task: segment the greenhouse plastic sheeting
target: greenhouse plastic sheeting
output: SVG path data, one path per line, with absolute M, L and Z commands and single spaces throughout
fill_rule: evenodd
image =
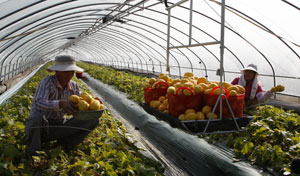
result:
M 203 139 L 197 137 L 175 128 L 171 128 L 168 124 L 162 121 L 159 121 L 154 117 L 144 111 L 143 108 L 131 100 L 127 99 L 125 95 L 119 92 L 112 87 L 104 84 L 94 79 L 87 74 L 85 74 L 86 79 L 85 82 L 99 93 L 104 100 L 109 102 L 124 118 L 141 131 L 143 135 L 152 140 L 170 153 L 175 162 L 183 167 L 188 172 L 192 175 L 199 175 L 200 173 L 203 175 L 242 176 L 253 176 L 262 174 L 261 170 L 252 166 L 248 163 L 243 161 L 237 162 L 233 162 L 232 159 L 234 155 L 231 149 L 224 147 L 221 148 L 208 143 Z M 266 172 L 264 175 L 268 175 Z
M 45 60 L 53 59 L 57 54 L 70 54 L 81 60 L 96 63 L 100 63 L 118 68 L 129 68 L 133 70 L 148 72 L 165 73 L 169 70 L 171 75 L 181 76 L 186 72 L 192 72 L 197 76 L 206 76 L 209 81 L 216 81 L 221 79 L 216 73 L 223 63 L 225 81 L 230 82 L 236 77 L 240 75 L 240 70 L 251 63 L 257 64 L 264 90 L 268 90 L 275 85 L 280 84 L 287 86 L 282 94 L 299 97 L 300 77 L 300 26 L 297 20 L 300 18 L 300 0 L 233 0 L 229 1 L 213 0 L 197 0 L 192 1 L 172 0 L 81 0 L 74 1 L 70 0 L 41 1 L 35 0 L 20 1 L 16 0 L 0 0 L 1 9 L 0 16 L 0 81 L 6 81 L 21 70 L 40 63 Z M 221 57 L 220 44 L 221 39 L 224 43 L 224 57 Z M 170 19 L 167 8 L 179 3 L 184 2 L 170 10 Z M 196 45 L 198 47 L 176 48 L 183 46 Z M 221 12 L 221 7 L 225 7 L 225 16 Z M 225 26 L 221 25 L 222 16 L 225 20 Z M 210 42 L 215 44 L 207 45 L 199 45 Z M 224 30 L 224 41 L 220 38 Z

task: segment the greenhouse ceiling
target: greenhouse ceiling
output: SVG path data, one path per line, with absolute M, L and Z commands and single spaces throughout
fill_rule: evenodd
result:
M 232 0 L 228 1 L 214 0 L 76 0 L 40 0 L 0 0 L 1 9 L 0 14 L 0 80 L 6 80 L 13 71 L 32 66 L 53 58 L 59 54 L 69 54 L 74 56 L 79 60 L 102 64 L 119 68 L 125 68 L 143 72 L 166 72 L 169 67 L 170 74 L 180 76 L 189 71 L 200 77 L 205 76 L 210 80 L 216 80 L 220 77 L 215 73 L 221 67 L 220 60 L 223 60 L 224 73 L 224 80 L 229 82 L 235 77 L 239 75 L 241 69 L 251 63 L 257 64 L 264 89 L 268 89 L 275 84 L 282 84 L 286 86 L 285 94 L 300 97 L 300 25 L 298 21 L 300 17 L 300 1 L 284 0 Z M 221 37 L 222 1 L 225 5 L 225 13 L 224 40 Z M 220 54 L 220 41 L 224 41 L 224 55 Z

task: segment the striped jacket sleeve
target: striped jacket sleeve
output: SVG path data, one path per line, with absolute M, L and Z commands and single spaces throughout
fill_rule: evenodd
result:
M 37 89 L 35 95 L 34 100 L 36 104 L 36 108 L 43 111 L 59 111 L 59 100 L 49 100 L 50 92 L 51 88 L 54 88 L 54 84 L 50 77 L 47 77 L 42 80 Z

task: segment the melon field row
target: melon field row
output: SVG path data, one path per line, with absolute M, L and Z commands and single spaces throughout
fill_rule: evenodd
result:
M 54 63 L 49 63 L 41 69 L 13 96 L 0 106 L 0 175 L 105 175 L 109 176 L 116 175 L 163 175 L 163 168 L 161 164 L 141 154 L 142 149 L 137 147 L 132 139 L 120 121 L 114 119 L 109 110 L 105 110 L 98 127 L 74 150 L 67 154 L 61 147 L 56 145 L 55 141 L 43 144 L 40 156 L 33 158 L 33 162 L 24 162 L 25 144 L 24 136 L 25 122 L 29 115 L 32 101 L 34 93 L 38 85 L 42 78 L 50 74 L 45 68 Z M 88 89 L 80 80 L 73 78 L 79 85 L 83 92 L 90 92 Z
M 291 110 L 287 111 L 268 105 L 266 105 L 257 107 L 254 111 L 249 112 L 254 116 L 254 119 L 246 130 L 242 132 L 225 134 L 217 134 L 206 136 L 198 136 L 205 139 L 211 143 L 223 143 L 234 150 L 236 152 L 236 156 L 235 160 L 247 160 L 252 163 L 260 166 L 272 172 L 281 174 L 286 171 L 290 171 L 290 163 L 293 158 L 300 155 L 300 116 Z M 144 103 L 144 84 L 149 81 L 149 78 L 139 76 L 123 71 L 119 71 L 101 66 L 84 63 L 77 63 L 80 67 L 84 68 L 87 73 L 93 77 L 107 84 L 114 85 L 119 90 L 126 93 L 129 98 L 139 103 Z

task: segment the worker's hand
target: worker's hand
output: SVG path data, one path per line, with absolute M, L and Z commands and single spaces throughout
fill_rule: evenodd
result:
M 270 92 L 274 93 L 275 91 L 276 93 L 276 87 L 272 87 L 270 90 Z
M 98 97 L 93 98 L 97 100 L 101 103 L 102 104 L 103 104 L 102 100 Z
M 272 87 L 270 90 L 270 92 L 274 93 L 275 92 L 280 92 L 284 91 L 285 87 L 282 85 L 277 85 L 276 87 Z
M 77 111 L 76 108 L 76 106 L 70 102 L 66 100 L 60 100 L 59 105 L 59 107 L 63 109 L 64 112 L 68 115 L 70 115 Z

